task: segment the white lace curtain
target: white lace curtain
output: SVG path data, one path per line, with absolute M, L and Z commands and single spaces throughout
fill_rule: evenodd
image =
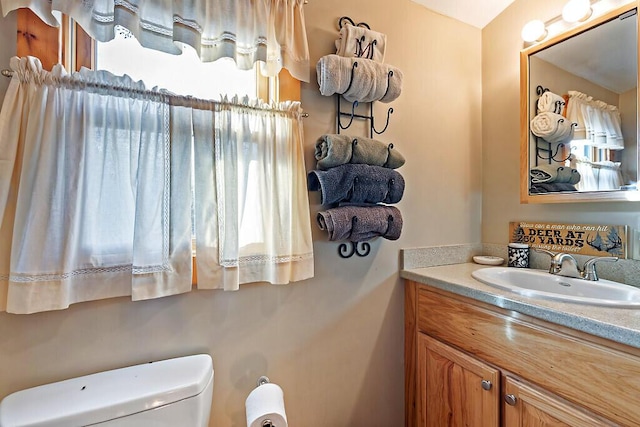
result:
M 302 148 L 301 110 L 298 102 L 269 106 L 203 101 L 146 90 L 143 84 L 102 72 L 84 70 L 69 77 L 61 66 L 45 72 L 36 58 L 11 59 L 14 74 L 0 112 L 0 309 L 19 314 L 65 308 L 76 302 L 128 295 L 135 301 L 191 291 L 192 285 L 192 241 L 195 237 L 199 288 L 237 289 L 239 284 L 260 281 L 281 284 L 314 276 L 310 221 Z
M 55 10 L 66 14 L 78 22 L 89 35 L 103 43 L 114 38 L 114 26 L 120 25 L 130 30 L 143 46 L 165 52 L 177 54 L 182 52 L 174 42 L 182 42 L 194 47 L 204 62 L 214 61 L 222 57 L 233 57 L 240 69 L 251 69 L 256 61 L 264 61 L 263 73 L 273 77 L 284 67 L 298 80 L 309 82 L 309 56 L 303 12 L 303 0 L 188 0 L 177 2 L 166 0 L 90 0 L 76 1 L 54 0 L 0 0 L 4 15 L 17 8 L 28 7 L 49 25 L 57 26 L 58 22 L 51 12 Z
M 593 146 L 599 148 L 606 148 L 614 150 L 619 150 L 624 149 L 624 140 L 621 128 L 621 116 L 618 107 L 594 99 L 590 96 L 578 91 L 568 91 L 569 99 L 567 106 L 567 118 L 577 125 L 574 132 L 574 145 L 579 144 Z

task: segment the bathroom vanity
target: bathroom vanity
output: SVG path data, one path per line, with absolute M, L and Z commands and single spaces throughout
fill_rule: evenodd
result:
M 472 426 L 640 426 L 640 406 L 637 399 L 640 394 L 640 310 L 598 307 L 533 299 L 492 288 L 473 279 L 470 273 L 481 267 L 474 264 L 459 264 L 403 270 L 401 275 L 405 280 L 405 372 L 406 426 L 415 427 Z

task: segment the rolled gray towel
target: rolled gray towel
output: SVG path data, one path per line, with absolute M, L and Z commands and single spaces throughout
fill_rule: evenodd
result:
M 531 178 L 531 182 L 535 184 L 542 183 L 551 183 L 556 182 L 559 173 L 559 169 L 564 167 L 562 165 L 554 164 L 549 165 L 547 164 L 543 164 L 531 168 L 530 173 Z
M 569 179 L 568 183 L 574 185 L 580 182 L 581 178 L 580 172 L 575 169 L 571 169 L 571 175 Z
M 547 165 L 549 164 L 544 164 L 532 168 L 530 171 L 531 181 L 534 184 L 546 183 L 549 184 L 553 183 L 560 184 L 575 184 L 580 181 L 581 177 L 578 171 L 570 167 L 557 164 Z
M 350 136 L 341 134 L 327 134 L 320 137 L 316 144 L 314 154 L 317 161 L 317 169 L 326 170 L 339 165 L 350 163 L 366 164 L 395 169 L 400 167 L 405 163 L 405 159 L 398 151 L 393 148 L 393 144 L 386 144 L 376 140 L 364 137 L 360 137 L 354 138 Z
M 368 207 L 356 206 L 342 206 L 318 213 L 317 220 L 320 229 L 328 232 L 329 240 L 334 241 L 348 240 L 354 242 L 363 242 L 379 236 L 389 240 L 397 240 L 400 236 L 403 224 L 402 216 L 399 210 L 392 206 L 377 205 Z
M 392 204 L 400 201 L 404 192 L 405 182 L 401 174 L 392 169 L 362 164 L 346 164 L 324 171 L 315 170 L 308 173 L 308 190 L 313 191 L 321 191 L 322 204 L 330 204 L 342 202 L 357 203 L 368 203 L 372 204 L 381 203 Z
M 401 93 L 402 87 L 403 73 L 397 68 L 390 65 L 363 58 L 343 57 L 334 54 L 330 54 L 320 58 L 316 66 L 318 82 L 321 94 L 325 96 L 340 94 L 348 101 L 369 102 L 378 101 L 388 103 L 398 98 Z M 353 82 L 351 82 L 353 70 Z M 354 63 L 357 63 L 354 70 Z
M 558 168 L 558 176 L 554 183 L 563 184 L 572 184 L 572 185 L 576 184 L 580 181 L 581 177 L 580 173 L 577 170 L 567 166 L 562 166 Z

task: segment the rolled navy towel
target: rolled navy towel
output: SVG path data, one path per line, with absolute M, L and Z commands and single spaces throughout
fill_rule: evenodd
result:
M 574 185 L 567 183 L 539 183 L 531 186 L 530 191 L 531 194 L 538 194 L 554 192 L 565 192 L 570 191 L 575 192 L 577 190 Z
M 365 164 L 384 167 L 394 169 L 401 167 L 405 162 L 405 158 L 394 148 L 393 144 L 386 144 L 377 140 L 364 137 L 360 137 L 354 138 L 350 136 L 342 134 L 327 134 L 320 137 L 316 143 L 314 154 L 317 161 L 317 168 L 323 170 L 349 163 Z
M 344 164 L 325 171 L 315 170 L 308 173 L 308 190 L 313 191 L 321 191 L 322 205 L 342 202 L 357 203 L 368 203 L 372 204 L 381 203 L 391 204 L 399 202 L 402 198 L 405 186 L 404 178 L 397 171 L 379 166 L 373 166 L 362 164 Z
M 369 59 L 345 57 L 332 54 L 321 57 L 316 66 L 317 78 L 321 94 L 325 96 L 340 94 L 348 101 L 369 102 L 378 101 L 386 103 L 393 101 L 401 95 L 403 74 L 398 68 L 390 65 L 379 63 Z M 352 69 L 353 71 L 353 83 L 352 80 Z
M 328 232 L 329 241 L 337 241 L 346 240 L 354 242 L 363 242 L 379 236 L 389 240 L 397 240 L 400 236 L 403 224 L 402 216 L 399 210 L 393 206 L 377 205 L 368 207 L 358 206 L 342 206 L 318 213 L 317 220 L 320 229 Z

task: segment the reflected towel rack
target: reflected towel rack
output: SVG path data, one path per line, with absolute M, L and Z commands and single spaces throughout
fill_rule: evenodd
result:
M 565 163 L 571 156 L 571 152 L 564 158 L 557 158 L 558 155 L 567 144 L 559 143 L 553 151 L 552 145 L 553 143 L 547 141 L 540 137 L 534 135 L 535 138 L 536 150 L 535 166 L 539 166 L 538 161 L 539 159 L 548 161 L 548 164 L 552 164 L 552 162 Z M 536 93 L 539 97 L 551 90 L 541 85 L 536 86 Z M 556 101 L 553 112 L 561 115 L 564 104 L 560 101 Z M 577 126 L 577 122 L 570 125 L 573 127 Z M 564 121 L 564 119 L 559 119 L 558 122 Z M 536 114 L 538 112 L 536 106 Z M 540 154 L 545 153 L 547 154 Z

